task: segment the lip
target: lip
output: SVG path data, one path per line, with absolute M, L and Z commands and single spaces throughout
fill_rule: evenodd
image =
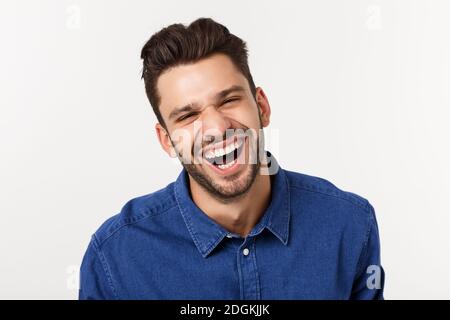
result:
M 211 163 L 207 160 L 203 159 L 204 163 L 219 175 L 224 176 L 226 176 L 235 173 L 244 165 L 245 165 L 245 161 L 241 158 L 244 157 L 246 152 L 245 149 L 240 152 L 240 153 L 234 164 L 228 168 L 224 169 L 221 169 Z M 247 143 L 248 137 L 246 136 L 242 145 L 242 148 L 245 148 Z

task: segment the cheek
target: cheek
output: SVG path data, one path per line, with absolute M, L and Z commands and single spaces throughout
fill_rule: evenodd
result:
M 192 147 L 193 143 L 194 135 L 193 128 L 189 127 L 184 127 L 182 128 L 177 128 L 172 131 L 171 136 L 172 142 L 176 149 L 178 151 L 186 155 L 190 154 L 190 151 Z
M 248 106 L 248 107 L 237 110 L 235 116 L 234 114 L 234 119 L 242 125 L 249 128 L 258 129 L 260 128 L 259 113 L 258 115 L 257 109 L 252 106 Z

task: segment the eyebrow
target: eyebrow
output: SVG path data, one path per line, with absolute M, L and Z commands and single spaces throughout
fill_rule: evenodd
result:
M 183 113 L 199 109 L 199 106 L 197 102 L 192 102 L 188 104 L 179 108 L 175 108 L 169 115 L 169 120 L 174 118 L 179 115 Z M 227 89 L 225 89 L 215 94 L 215 98 L 214 96 L 215 101 L 220 101 L 231 93 L 236 92 L 243 92 L 246 90 L 241 86 L 237 85 L 233 85 Z

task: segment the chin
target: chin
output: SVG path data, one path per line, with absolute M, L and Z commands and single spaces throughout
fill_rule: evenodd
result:
M 233 175 L 223 176 L 224 177 L 209 174 L 204 171 L 206 170 L 199 169 L 200 165 L 185 165 L 186 170 L 195 181 L 206 191 L 216 198 L 226 201 L 239 197 L 247 193 L 255 179 L 259 169 L 259 165 L 253 164 L 248 164 L 241 170 Z

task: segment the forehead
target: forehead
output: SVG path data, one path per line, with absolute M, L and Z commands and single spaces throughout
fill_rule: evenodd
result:
M 187 64 L 174 67 L 168 70 L 161 75 L 157 82 L 157 86 L 158 92 L 161 98 L 160 105 L 160 111 L 165 117 L 175 108 L 195 101 L 201 103 L 207 103 L 214 94 L 233 85 L 239 85 L 249 90 L 247 80 L 242 74 L 234 65 L 229 57 L 223 54 L 216 54 L 191 64 Z

